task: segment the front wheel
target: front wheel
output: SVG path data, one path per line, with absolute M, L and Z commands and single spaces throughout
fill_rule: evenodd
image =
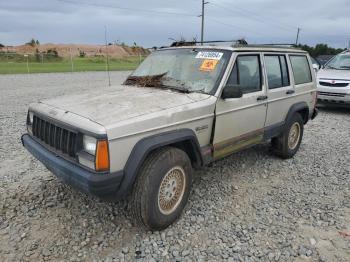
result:
M 283 133 L 278 137 L 272 139 L 272 146 L 274 153 L 284 159 L 287 159 L 293 157 L 299 149 L 302 140 L 304 127 L 304 123 L 302 118 L 300 114 L 297 113 L 286 123 L 286 127 Z
M 151 230 L 161 230 L 167 227 L 178 219 L 187 202 L 189 196 L 192 180 L 192 169 L 191 162 L 187 154 L 183 151 L 177 148 L 169 147 L 165 147 L 150 154 L 142 166 L 131 196 L 130 207 L 131 213 L 136 222 Z

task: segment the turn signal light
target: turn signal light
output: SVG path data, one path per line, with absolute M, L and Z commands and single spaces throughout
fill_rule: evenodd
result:
M 96 153 L 95 164 L 96 171 L 105 171 L 109 170 L 110 165 L 109 156 L 108 144 L 107 140 L 99 140 L 97 143 Z

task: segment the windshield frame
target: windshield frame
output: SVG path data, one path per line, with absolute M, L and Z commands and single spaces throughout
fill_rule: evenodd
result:
M 205 51 L 210 52 L 221 52 L 226 59 L 226 60 L 223 64 L 221 71 L 219 73 L 215 83 L 214 83 L 213 87 L 210 92 L 206 93 L 206 92 L 193 91 L 189 91 L 189 93 L 201 93 L 213 96 L 215 96 L 216 93 L 222 81 L 222 79 L 226 71 L 231 59 L 233 52 L 234 51 L 219 48 L 201 47 L 194 46 L 192 47 L 181 47 L 165 48 L 159 49 L 153 52 L 163 52 L 171 50 L 194 50 L 197 52 Z M 134 75 L 133 74 L 137 69 L 137 67 L 131 74 L 130 76 Z M 173 89 L 170 86 L 169 89 Z

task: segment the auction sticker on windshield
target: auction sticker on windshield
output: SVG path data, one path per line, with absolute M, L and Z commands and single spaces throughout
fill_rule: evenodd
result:
M 198 55 L 197 53 L 196 58 L 202 59 L 206 59 L 219 60 L 222 58 L 223 54 L 224 53 L 218 52 L 198 52 Z
M 200 67 L 200 71 L 210 72 L 214 70 L 215 70 L 217 63 L 218 65 L 218 60 L 205 59 L 201 65 Z

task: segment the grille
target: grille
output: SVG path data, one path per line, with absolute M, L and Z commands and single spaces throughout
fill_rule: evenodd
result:
M 345 94 L 340 93 L 336 93 L 324 92 L 319 92 L 319 95 L 331 96 L 336 97 L 345 97 Z
M 334 87 L 346 87 L 350 84 L 348 83 L 334 83 L 334 84 L 332 83 L 321 81 L 318 83 L 323 86 Z
M 52 148 L 62 152 L 63 154 L 67 154 L 71 157 L 75 157 L 77 149 L 77 134 L 38 117 L 34 114 L 33 119 L 32 131 L 33 135 Z

